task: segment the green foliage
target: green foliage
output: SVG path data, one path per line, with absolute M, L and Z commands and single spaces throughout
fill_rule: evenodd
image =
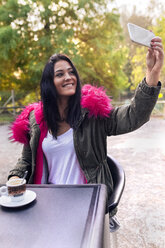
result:
M 22 1 L 12 0 L 1 1 L 0 12 L 0 47 L 1 51 L 0 58 L 0 89 L 10 89 L 23 90 L 29 92 L 39 90 L 39 83 L 44 65 L 48 59 L 52 54 L 61 52 L 69 55 L 74 62 L 78 69 L 81 79 L 83 83 L 93 83 L 104 86 L 110 91 L 111 95 L 117 96 L 120 91 L 128 87 L 128 81 L 123 69 L 125 65 L 128 52 L 123 43 L 122 32 L 119 21 L 119 16 L 113 9 L 110 13 L 107 9 L 107 0 L 81 0 L 77 1 L 69 0 L 58 0 L 54 1 L 46 0 L 34 1 L 26 0 Z
M 34 92 L 34 91 L 30 93 L 25 96 L 24 99 L 23 98 L 20 102 L 22 106 L 25 106 L 29 104 L 30 103 L 36 102 L 36 101 L 40 100 L 39 97 L 39 92 Z
M 147 48 L 142 46 L 137 46 L 135 55 L 133 57 L 131 63 L 132 61 L 132 69 L 133 67 L 131 78 L 132 82 L 131 89 L 134 90 L 140 81 L 145 77 L 146 69 L 146 58 Z
M 0 124 L 4 124 L 13 122 L 15 118 L 10 112 L 10 114 L 8 113 L 1 113 L 0 116 Z

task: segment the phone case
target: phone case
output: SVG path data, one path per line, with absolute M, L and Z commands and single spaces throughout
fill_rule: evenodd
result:
M 141 27 L 131 23 L 128 23 L 127 25 L 130 37 L 130 38 L 132 41 L 144 46 L 151 47 L 150 44 L 152 38 L 155 37 L 154 33 Z

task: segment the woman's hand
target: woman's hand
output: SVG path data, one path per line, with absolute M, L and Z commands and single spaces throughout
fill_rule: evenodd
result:
M 151 41 L 151 48 L 149 48 L 147 53 L 146 60 L 147 68 L 146 77 L 146 81 L 148 85 L 152 86 L 156 86 L 159 80 L 161 70 L 163 65 L 164 59 L 164 52 L 161 38 L 159 37 L 154 37 Z

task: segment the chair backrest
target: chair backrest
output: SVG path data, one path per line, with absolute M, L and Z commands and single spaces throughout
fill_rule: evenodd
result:
M 108 202 L 108 208 L 109 212 L 110 212 L 115 209 L 118 205 L 124 189 L 125 183 L 125 175 L 124 171 L 122 167 L 112 156 L 108 155 L 107 158 L 107 162 L 109 166 L 111 173 L 113 181 L 113 186 L 114 186 L 112 194 Z

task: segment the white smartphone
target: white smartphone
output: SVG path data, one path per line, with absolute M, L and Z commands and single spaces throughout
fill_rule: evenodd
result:
M 127 24 L 127 25 L 130 37 L 131 40 L 136 43 L 144 46 L 151 47 L 150 43 L 152 38 L 155 37 L 154 33 L 148 30 L 134 24 L 130 23 Z

